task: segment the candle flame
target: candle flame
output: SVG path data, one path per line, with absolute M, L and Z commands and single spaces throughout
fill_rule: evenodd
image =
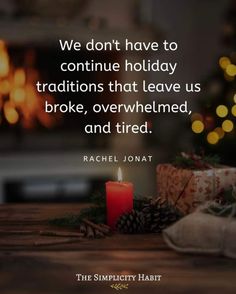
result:
M 122 171 L 120 167 L 118 169 L 118 181 L 121 182 L 123 180 Z

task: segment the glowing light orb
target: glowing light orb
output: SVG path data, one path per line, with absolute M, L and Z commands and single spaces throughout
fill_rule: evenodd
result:
M 231 64 L 231 62 L 229 58 L 225 56 L 221 57 L 219 60 L 219 64 L 222 69 L 226 69 L 229 64 Z
M 224 130 L 220 127 L 216 127 L 218 128 L 215 128 L 214 133 L 215 131 L 218 135 L 221 140 L 223 138 L 225 134 Z
M 222 124 L 222 129 L 226 132 L 231 132 L 233 130 L 234 126 L 233 122 L 230 120 L 225 120 Z
M 236 105 L 235 105 L 231 108 L 231 112 L 233 116 L 236 116 Z
M 216 113 L 219 117 L 223 117 L 222 118 L 227 116 L 228 112 L 228 108 L 224 105 L 219 105 L 216 109 Z
M 201 122 L 203 121 L 197 120 L 193 122 L 192 125 L 192 130 L 193 132 L 198 134 L 202 132 L 203 132 L 204 128 L 204 124 Z
M 210 132 L 209 132 L 207 136 L 207 139 L 208 143 L 214 145 L 218 143 L 219 139 L 219 135 L 214 131 Z

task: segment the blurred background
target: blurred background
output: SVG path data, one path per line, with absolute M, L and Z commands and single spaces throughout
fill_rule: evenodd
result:
M 151 196 L 156 194 L 156 165 L 161 162 L 172 160 L 178 151 L 204 149 L 206 153 L 218 154 L 224 163 L 236 165 L 235 144 L 236 91 L 234 78 L 236 74 L 236 1 L 228 0 L 178 0 L 60 0 L 56 1 L 42 0 L 1 0 L 0 7 L 0 203 L 15 202 L 65 202 L 86 200 L 89 195 L 103 189 L 105 180 L 116 179 L 117 168 L 116 164 L 87 164 L 82 161 L 83 155 L 116 154 L 120 155 L 133 154 L 152 154 L 154 158 L 152 163 L 134 163 L 122 166 L 125 180 L 134 182 L 136 194 Z M 202 82 L 202 92 L 197 94 L 167 94 L 163 95 L 135 93 L 110 95 L 112 93 L 92 94 L 57 93 L 41 95 L 34 90 L 36 80 L 59 83 L 63 79 L 85 82 L 105 82 L 109 80 L 129 81 L 145 79 L 150 82 Z M 47 115 L 43 110 L 45 99 L 54 103 L 62 103 L 69 100 L 84 103 L 88 108 L 95 103 L 127 103 L 138 100 L 144 103 L 156 100 L 160 102 L 173 103 L 188 100 L 193 110 L 192 118 L 182 115 L 152 115 L 145 117 L 139 114 L 127 115 L 99 115 L 91 114 L 85 117 L 71 114 L 55 115 Z M 126 58 L 137 62 L 144 58 L 178 62 L 178 67 L 175 76 L 157 73 L 78 73 L 62 74 L 59 69 L 60 62 L 78 62 L 90 59 L 101 61 L 120 62 Z M 122 52 L 80 52 L 60 53 L 58 39 L 73 39 L 85 43 L 92 38 L 103 41 L 112 39 L 138 41 L 175 41 L 179 43 L 179 50 L 171 54 L 162 52 L 153 54 Z M 108 120 L 142 124 L 147 119 L 154 132 L 150 135 L 87 135 L 82 131 L 86 123 L 104 123 Z

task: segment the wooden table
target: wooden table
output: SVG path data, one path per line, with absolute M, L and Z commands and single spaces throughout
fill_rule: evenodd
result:
M 59 204 L 37 204 L 33 205 L 23 204 L 19 205 L 0 205 L 0 250 L 0 289 L 2 294 L 38 294 L 44 294 L 53 293 L 57 294 L 92 293 L 113 293 L 117 291 L 109 287 L 113 282 L 76 282 L 76 273 L 92 274 L 96 273 L 101 274 L 162 274 L 161 282 L 129 282 L 128 290 L 121 290 L 131 293 L 170 293 L 236 293 L 236 261 L 220 257 L 215 257 L 179 254 L 167 248 L 161 236 L 153 234 L 147 235 L 115 235 L 102 239 L 91 240 L 81 239 L 68 244 L 42 245 L 57 239 L 53 237 L 39 236 L 37 232 L 43 229 L 53 229 L 47 225 L 47 219 L 69 213 L 76 213 L 81 209 L 81 205 Z M 11 235 L 3 234 L 3 230 L 13 231 L 20 230 L 28 230 L 35 231 L 35 234 L 23 235 Z M 67 238 L 56 237 L 61 241 Z

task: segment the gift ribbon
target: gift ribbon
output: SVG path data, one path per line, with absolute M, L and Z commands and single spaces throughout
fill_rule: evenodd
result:
M 188 185 L 193 177 L 194 174 L 192 173 L 191 175 L 184 185 L 183 189 L 181 191 L 177 197 L 175 202 L 174 205 L 175 206 L 176 206 L 179 200 L 184 193 Z

